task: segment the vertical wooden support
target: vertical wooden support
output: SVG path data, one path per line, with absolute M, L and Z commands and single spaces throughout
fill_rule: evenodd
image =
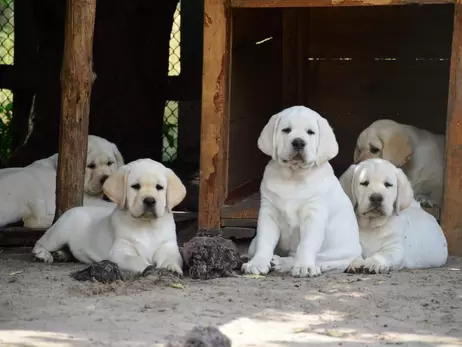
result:
M 446 137 L 446 166 L 444 184 L 444 204 L 442 216 L 442 226 L 448 242 L 449 254 L 456 256 L 462 256 L 462 5 L 458 0 L 455 5 L 452 50 L 450 69 L 450 78 Z
M 201 126 L 200 188 L 198 225 L 200 229 L 220 229 L 220 208 L 223 202 L 227 184 L 228 138 L 229 89 L 230 53 L 230 17 L 228 0 L 204 0 L 204 38 L 203 61 L 202 107 Z
M 92 62 L 93 37 L 95 20 L 96 0 L 66 0 L 66 16 L 63 64 L 61 72 L 61 91 L 62 95 L 59 140 L 59 153 L 56 192 L 56 209 L 55 220 L 63 213 L 70 208 L 82 205 L 87 150 L 90 98 L 93 79 Z

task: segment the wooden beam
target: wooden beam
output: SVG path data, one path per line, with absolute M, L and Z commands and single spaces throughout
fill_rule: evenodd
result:
M 202 101 L 201 133 L 200 178 L 199 211 L 198 225 L 199 229 L 220 229 L 220 208 L 223 202 L 226 183 L 227 172 L 228 150 L 227 146 L 229 114 L 228 105 L 229 94 L 230 46 L 230 24 L 228 4 L 228 0 L 204 0 L 204 35 Z
M 230 0 L 231 7 L 236 8 L 268 8 L 305 7 L 322 7 L 355 6 L 372 6 L 395 5 L 405 5 L 418 4 L 422 5 L 427 4 L 450 4 L 455 2 L 455 0 Z
M 55 220 L 63 213 L 70 208 L 82 205 L 83 199 L 84 177 L 86 162 L 88 135 L 90 99 L 93 80 L 92 63 L 93 37 L 95 20 L 96 0 L 66 0 L 66 16 L 63 64 L 61 72 L 61 89 L 62 96 L 59 141 L 59 151 L 56 193 L 56 209 Z
M 462 144 L 462 4 L 456 4 L 454 12 L 454 21 L 452 51 L 450 67 L 450 74 L 447 123 L 446 136 L 446 167 L 444 177 L 444 201 L 442 215 L 442 226 L 448 243 L 449 253 L 455 256 L 462 256 Z

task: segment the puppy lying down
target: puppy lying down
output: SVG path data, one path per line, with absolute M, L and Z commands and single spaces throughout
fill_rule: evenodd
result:
M 258 148 L 272 158 L 266 167 L 261 185 L 261 204 L 258 218 L 257 233 L 249 248 L 250 261 L 242 266 L 244 273 L 265 274 L 271 269 L 282 272 L 291 272 L 293 276 L 317 276 L 326 271 L 333 270 L 344 271 L 352 261 L 361 255 L 357 223 L 351 203 L 343 190 L 328 161 L 338 154 L 338 145 L 332 129 L 326 120 L 314 111 L 303 106 L 293 106 L 271 117 L 258 139 Z
M 421 208 L 420 204 L 413 199 L 413 192 L 410 184 L 404 172 L 386 160 L 378 159 L 368 159 L 357 165 L 353 165 L 339 178 L 342 186 L 354 205 L 359 226 L 360 238 L 362 249 L 362 256 L 351 263 L 348 270 L 352 272 L 383 273 L 392 270 L 425 268 L 438 267 L 444 265 L 448 257 L 447 243 L 441 228 L 434 217 Z
M 186 194 L 185 187 L 173 171 L 150 159 L 141 159 L 123 166 L 106 180 L 103 186 L 104 193 L 118 205 L 113 209 L 90 206 L 73 208 L 62 215 L 58 220 L 37 242 L 32 252 L 36 258 L 48 263 L 54 262 L 51 252 L 60 250 L 67 245 L 73 256 L 80 262 L 89 264 L 106 260 L 114 262 L 123 270 L 141 273 L 149 266 L 154 265 L 160 268 L 164 268 L 182 275 L 182 260 L 177 243 L 174 219 L 172 209 L 182 201 Z
M 433 205 L 442 206 L 443 192 L 443 174 L 445 149 L 444 144 L 444 135 L 434 134 L 425 130 L 417 128 L 411 125 L 401 124 L 385 118 L 374 122 L 359 135 L 354 155 L 354 162 L 357 163 L 370 158 L 379 158 L 387 160 L 403 170 L 407 176 L 413 188 L 415 199 Z
M 57 169 L 58 153 L 47 158 L 36 161 L 23 168 L 9 168 L 0 170 L 0 227 L 23 220 L 25 227 L 34 228 L 49 228 L 54 220 L 55 208 L 56 175 Z M 120 167 L 124 164 L 123 159 L 115 144 L 97 136 L 89 135 L 88 139 L 87 166 L 85 171 L 84 194 L 84 206 L 104 206 L 113 208 L 115 204 L 103 200 L 102 187 L 105 180 Z

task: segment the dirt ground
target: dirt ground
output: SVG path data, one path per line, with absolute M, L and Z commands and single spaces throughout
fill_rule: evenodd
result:
M 215 325 L 232 340 L 235 347 L 370 346 L 392 345 L 411 346 L 462 346 L 462 259 L 451 259 L 445 268 L 419 271 L 404 271 L 387 275 L 364 275 L 326 274 L 314 279 L 295 279 L 291 277 L 268 276 L 263 278 L 232 278 L 203 281 L 184 280 L 184 288 L 154 283 L 145 279 L 109 285 L 76 282 L 68 276 L 71 271 L 85 267 L 76 263 L 46 265 L 29 261 L 28 249 L 3 250 L 0 256 L 0 346 L 67 346 L 163 346 L 182 337 L 196 325 Z

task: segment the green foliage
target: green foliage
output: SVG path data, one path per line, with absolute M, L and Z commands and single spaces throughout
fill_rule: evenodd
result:
M 13 106 L 11 102 L 0 105 L 0 163 L 4 166 L 7 162 L 11 154 L 12 144 L 12 139 L 11 122 L 13 115 L 12 110 Z

